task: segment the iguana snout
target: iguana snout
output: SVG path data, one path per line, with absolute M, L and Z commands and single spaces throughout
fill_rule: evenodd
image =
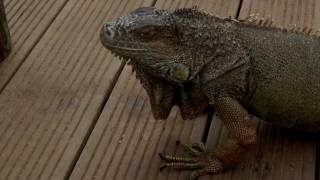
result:
M 179 48 L 176 29 L 174 24 L 175 22 L 171 13 L 164 10 L 159 10 L 152 7 L 143 7 L 137 9 L 126 16 L 121 17 L 113 21 L 105 23 L 101 29 L 100 38 L 103 45 L 117 55 L 127 60 L 135 61 L 140 66 L 149 68 L 156 63 L 163 62 L 171 62 L 179 53 L 178 48 Z

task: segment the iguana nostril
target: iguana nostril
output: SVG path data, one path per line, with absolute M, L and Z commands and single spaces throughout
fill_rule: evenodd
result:
M 115 31 L 113 25 L 114 24 L 108 23 L 107 23 L 103 25 L 100 31 L 100 40 L 103 45 L 107 47 L 109 45 L 114 41 Z
M 107 29 L 106 34 L 109 36 L 111 36 L 111 32 L 108 30 Z
M 112 38 L 114 36 L 114 32 L 112 27 L 107 23 L 108 24 L 105 24 L 104 28 L 104 32 L 107 37 Z

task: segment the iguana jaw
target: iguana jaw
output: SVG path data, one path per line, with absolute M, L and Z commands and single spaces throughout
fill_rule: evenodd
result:
M 129 14 L 121 17 L 113 21 L 105 23 L 101 29 L 100 34 L 100 40 L 105 47 L 110 50 L 116 55 L 126 59 L 138 60 L 139 66 L 148 66 L 160 62 L 170 62 L 173 56 L 177 54 L 177 43 L 174 25 L 172 25 L 174 22 L 173 18 L 169 12 L 164 10 L 158 10 L 152 7 L 142 7 L 133 11 Z
M 172 107 L 177 104 L 180 108 L 183 119 L 192 119 L 199 114 L 201 114 L 208 105 L 208 98 L 200 91 L 198 82 L 195 78 L 192 68 L 193 63 L 192 59 L 196 49 L 190 48 L 186 42 L 180 40 L 188 40 L 188 38 L 182 39 L 179 29 L 176 24 L 176 17 L 167 11 L 157 10 L 150 8 L 139 8 L 131 13 L 127 16 L 121 17 L 115 21 L 106 23 L 102 28 L 100 34 L 101 41 L 104 46 L 117 56 L 124 59 L 131 64 L 142 84 L 146 90 L 150 99 L 153 114 L 156 119 L 166 119 Z M 189 36 L 194 34 L 188 34 Z

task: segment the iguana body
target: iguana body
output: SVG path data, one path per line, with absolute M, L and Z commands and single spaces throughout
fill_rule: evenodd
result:
M 243 103 L 251 113 L 261 118 L 282 126 L 289 128 L 293 128 L 305 131 L 320 131 L 320 39 L 315 37 L 307 36 L 302 33 L 291 33 L 277 29 L 259 28 L 253 28 L 251 26 L 247 27 L 239 28 L 239 36 L 242 40 L 242 46 L 248 49 L 248 54 L 250 58 L 248 79 L 249 85 L 247 89 L 249 96 Z
M 150 98 L 153 112 L 156 118 L 166 118 L 172 106 L 176 104 L 180 107 L 184 119 L 190 119 L 202 112 L 208 103 L 212 104 L 231 134 L 231 138 L 214 152 L 208 152 L 202 144 L 184 145 L 189 152 L 196 157 L 184 158 L 167 155 L 161 155 L 162 159 L 166 162 L 165 166 L 177 169 L 193 168 L 198 169 L 191 174 L 193 178 L 208 173 L 217 173 L 238 164 L 244 155 L 256 142 L 256 129 L 251 119 L 251 114 L 288 128 L 293 128 L 306 131 L 320 131 L 320 40 L 307 29 L 302 32 L 296 32 L 270 27 L 268 20 L 259 24 L 214 17 L 194 9 L 180 9 L 173 12 L 151 8 L 139 8 L 126 17 L 119 18 L 116 22 L 108 23 L 104 26 L 101 32 L 102 43 L 113 52 L 131 63 Z

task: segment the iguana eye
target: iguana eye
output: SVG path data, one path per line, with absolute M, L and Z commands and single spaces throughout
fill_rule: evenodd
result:
M 139 32 L 140 32 L 140 36 L 143 37 L 151 37 L 155 34 L 155 30 L 156 31 L 154 27 L 150 26 L 148 27 L 144 27 L 136 31 Z
M 154 33 L 153 31 L 145 31 L 141 33 L 141 36 L 144 37 L 151 37 L 155 34 Z
M 191 69 L 187 66 L 183 64 L 179 63 L 157 63 L 153 65 L 150 67 L 153 68 L 164 78 L 178 83 L 186 82 L 185 81 L 189 80 L 191 72 Z

